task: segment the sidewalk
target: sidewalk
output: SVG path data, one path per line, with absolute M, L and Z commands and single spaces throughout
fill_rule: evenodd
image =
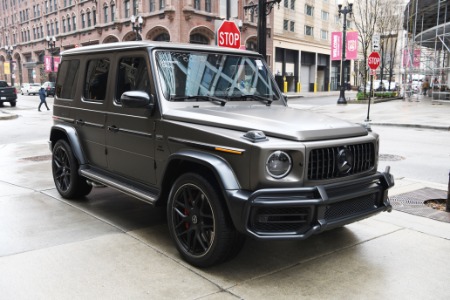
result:
M 340 92 L 322 92 L 318 93 L 310 93 L 288 94 L 288 99 L 289 106 L 297 108 L 305 109 L 343 119 L 356 123 L 365 123 L 369 112 L 370 125 L 382 125 L 393 126 L 416 127 L 450 131 L 450 102 L 446 103 L 434 101 L 429 97 L 420 95 L 407 99 L 401 99 L 378 103 L 371 103 L 369 111 L 368 104 L 350 103 L 343 105 L 337 105 L 337 99 Z M 336 94 L 336 103 L 325 105 L 314 105 L 314 98 L 319 97 L 324 97 Z M 355 99 L 356 92 L 351 91 L 346 93 L 346 99 Z

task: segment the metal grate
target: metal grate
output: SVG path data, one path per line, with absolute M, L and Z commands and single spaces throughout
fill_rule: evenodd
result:
M 343 202 L 339 202 L 335 204 L 330 205 L 327 209 L 325 213 L 325 219 L 329 221 L 350 216 L 354 214 L 363 212 L 370 211 L 379 206 L 378 203 L 379 195 L 380 194 L 376 193 L 371 194 L 355 198 Z
M 355 174 L 367 171 L 374 167 L 375 161 L 375 146 L 371 143 L 366 143 L 364 144 L 349 145 L 338 147 L 334 147 L 315 149 L 312 150 L 309 155 L 308 170 L 308 180 L 320 180 L 337 178 Z M 352 159 L 348 161 L 348 162 L 351 167 L 348 171 L 344 172 L 338 168 L 339 160 L 339 153 L 344 149 L 348 152 Z

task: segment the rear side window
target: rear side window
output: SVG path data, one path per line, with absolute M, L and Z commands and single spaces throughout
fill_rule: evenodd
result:
M 127 91 L 142 91 L 150 94 L 150 83 L 147 65 L 144 57 L 122 57 L 119 62 L 117 78 L 116 102 L 120 103 L 120 98 L 123 93 Z
M 74 99 L 76 91 L 77 80 L 79 72 L 79 67 L 80 63 L 79 60 L 76 59 L 72 60 L 63 60 L 59 67 L 57 80 L 56 85 L 56 93 L 57 97 L 61 98 L 70 99 Z
M 107 88 L 107 82 L 110 66 L 110 60 L 107 58 L 102 58 L 100 59 L 94 59 L 89 61 L 87 67 L 83 92 L 83 95 L 86 99 L 96 101 L 101 101 L 105 99 Z

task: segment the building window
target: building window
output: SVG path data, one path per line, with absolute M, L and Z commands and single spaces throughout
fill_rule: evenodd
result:
M 325 11 L 322 10 L 321 15 L 322 20 L 327 21 L 329 17 L 329 13 Z
M 200 0 L 194 0 L 194 9 L 199 10 L 200 10 Z
M 51 35 L 50 26 L 50 25 L 48 22 L 46 28 L 47 26 L 46 30 L 47 28 L 47 35 Z
M 89 10 L 86 14 L 87 14 L 87 26 L 90 27 L 92 26 L 91 13 Z
M 328 40 L 328 31 L 324 30 L 321 30 L 321 39 L 324 40 Z
M 114 3 L 112 3 L 111 6 L 111 21 L 114 22 L 116 18 L 115 15 L 116 17 L 116 7 Z
M 138 14 L 138 5 L 137 0 L 133 0 L 133 15 L 137 16 Z
M 205 0 L 205 10 L 206 12 L 210 12 L 212 11 L 211 4 L 211 0 Z
M 291 0 L 290 8 L 291 10 L 295 10 L 295 0 Z
M 81 28 L 85 28 L 86 26 L 85 13 L 81 13 L 81 23 L 82 21 L 81 26 Z
M 71 30 L 71 24 L 69 16 L 67 19 L 67 29 L 69 33 Z
M 66 31 L 66 20 L 64 19 L 62 19 L 62 28 L 63 26 L 62 30 L 63 28 L 63 33 L 67 32 Z
M 284 0 L 284 7 L 287 8 L 289 7 L 289 0 Z
M 95 27 L 96 23 L 96 10 L 93 10 L 93 24 Z
M 197 33 L 198 34 L 192 34 L 190 37 L 190 43 L 195 44 L 201 44 L 208 45 L 209 43 L 209 39 L 206 37 L 202 35 Z
M 165 7 L 165 0 L 159 0 L 159 4 L 160 10 L 164 9 Z
M 169 42 L 170 40 L 170 35 L 167 33 L 162 33 L 160 34 L 153 39 L 155 41 L 162 41 Z
M 129 0 L 125 0 L 124 5 L 124 16 L 125 18 L 129 18 L 130 16 L 130 2 Z
M 314 7 L 307 4 L 305 6 L 305 14 L 309 16 L 313 16 L 314 14 Z
M 284 21 L 283 19 L 283 30 L 287 31 L 288 29 L 289 21 L 285 19 Z
M 106 6 L 104 6 L 104 22 L 107 23 L 108 23 L 108 7 Z
M 305 25 L 305 35 L 309 36 L 313 36 L 313 27 L 311 26 Z
M 290 21 L 290 30 L 291 32 L 295 32 L 295 22 L 294 21 Z
M 55 34 L 58 35 L 59 34 L 59 30 L 58 21 L 55 21 Z
M 150 12 L 154 12 L 156 9 L 156 5 L 155 1 L 157 0 L 150 0 L 149 3 L 149 10 Z
M 72 22 L 74 24 L 72 24 L 74 32 L 77 28 L 76 25 L 76 18 L 75 14 L 72 18 Z

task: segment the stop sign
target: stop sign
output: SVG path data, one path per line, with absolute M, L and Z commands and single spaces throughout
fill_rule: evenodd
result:
M 368 65 L 370 69 L 374 70 L 378 68 L 380 64 L 380 56 L 378 52 L 373 52 L 369 55 L 368 60 Z
M 236 24 L 234 22 L 230 21 L 224 21 L 218 29 L 217 34 L 217 42 L 218 46 L 234 48 L 239 49 L 241 45 L 241 36 L 240 31 Z

